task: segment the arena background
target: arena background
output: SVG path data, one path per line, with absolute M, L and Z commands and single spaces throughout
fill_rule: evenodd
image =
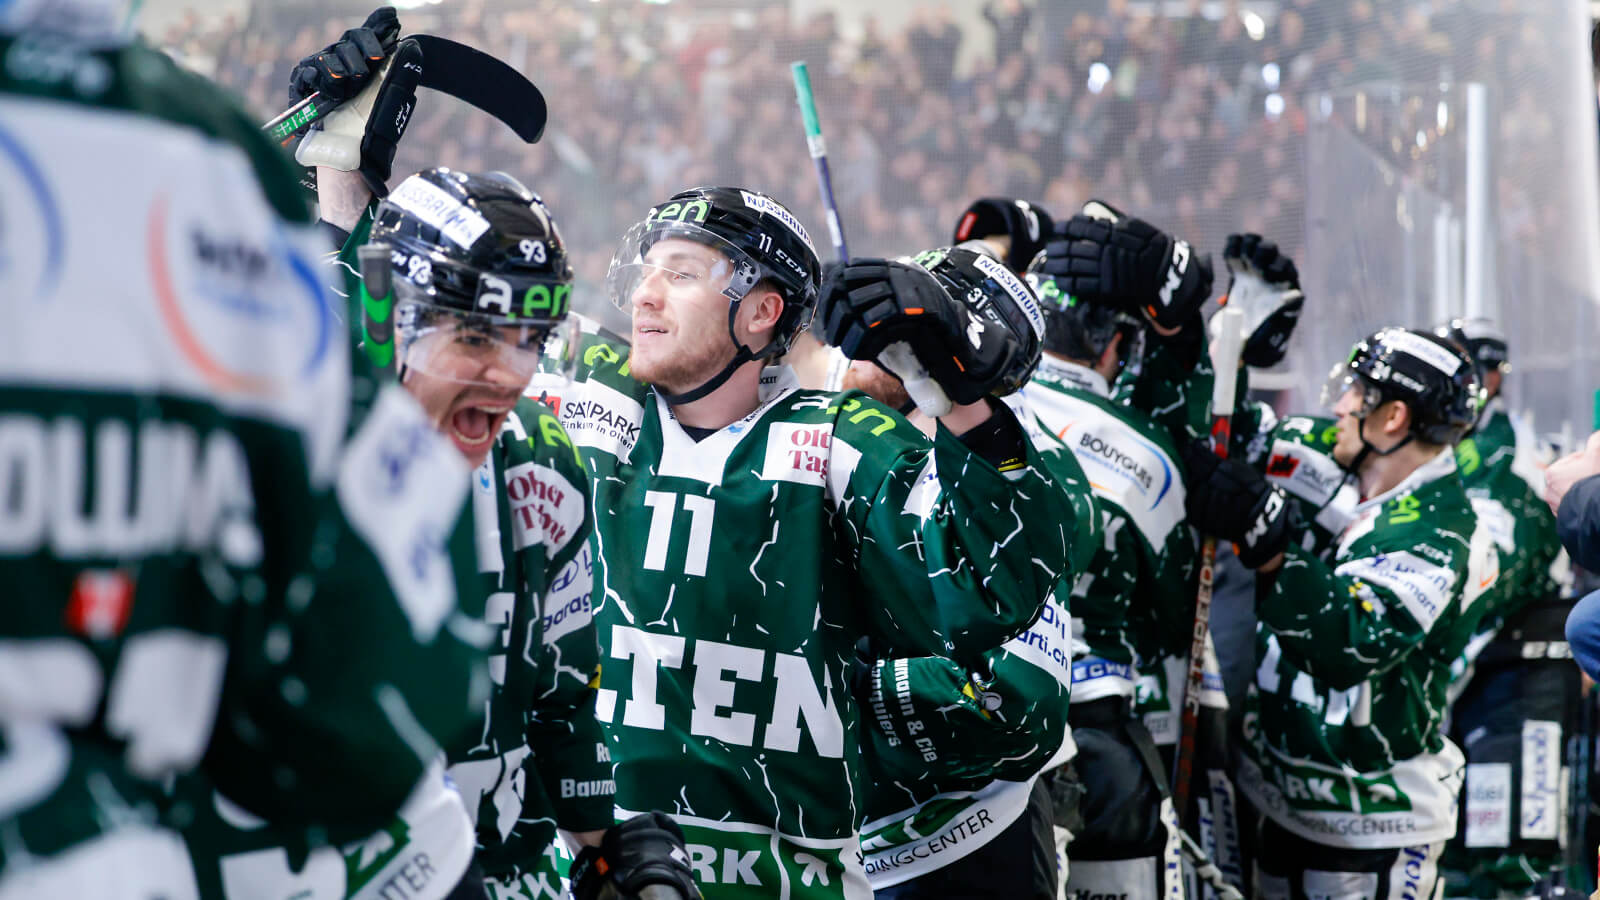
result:
M 1059 218 L 1096 196 L 1185 236 L 1214 255 L 1230 231 L 1257 230 L 1282 244 L 1300 263 L 1309 305 L 1286 369 L 1256 379 L 1282 411 L 1314 409 L 1323 375 L 1361 335 L 1385 324 L 1425 325 L 1467 311 L 1495 316 L 1509 333 L 1516 368 L 1507 392 L 1542 435 L 1581 439 L 1593 422 L 1600 262 L 1596 98 L 1589 42 L 1591 8 L 1579 0 L 1171 0 L 962 0 L 955 2 L 808 0 L 416 0 L 401 4 L 404 28 L 450 36 L 510 61 L 544 90 L 551 112 L 545 140 L 529 148 L 498 123 L 444 96 L 425 93 L 395 165 L 398 174 L 436 165 L 509 171 L 546 196 L 575 252 L 584 305 L 599 304 L 604 270 L 616 240 L 651 204 L 688 185 L 719 182 L 755 187 L 790 203 L 829 253 L 788 72 L 791 59 L 809 61 L 850 245 L 860 255 L 900 255 L 945 242 L 963 206 L 978 195 L 1009 194 L 1039 202 Z M 242 93 L 263 118 L 285 106 L 289 66 L 364 18 L 370 0 L 193 3 L 150 0 L 140 23 L 156 44 Z

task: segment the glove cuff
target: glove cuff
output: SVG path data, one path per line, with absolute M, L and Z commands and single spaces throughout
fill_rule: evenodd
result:
M 1273 487 L 1263 498 L 1257 514 L 1249 531 L 1236 545 L 1235 552 L 1241 564 L 1252 569 L 1257 569 L 1285 550 L 1288 544 L 1293 514 L 1285 493 L 1281 488 Z

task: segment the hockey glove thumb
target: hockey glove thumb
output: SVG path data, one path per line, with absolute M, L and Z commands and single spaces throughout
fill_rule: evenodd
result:
M 317 92 L 334 103 L 342 103 L 362 90 L 369 82 L 373 73 L 395 48 L 400 30 L 397 13 L 394 7 L 384 6 L 372 11 L 361 27 L 348 30 L 333 44 L 299 61 L 291 73 L 289 91 L 291 104 Z
M 335 110 L 309 132 L 296 151 L 295 159 L 304 166 L 324 166 L 343 171 L 357 170 L 376 197 L 385 197 L 398 143 L 410 122 L 424 63 L 421 48 L 413 39 L 400 42 L 371 83 L 350 101 Z
M 573 896 L 579 900 L 703 900 L 693 879 L 681 827 L 666 814 L 653 811 L 639 814 L 606 830 L 598 847 L 585 847 L 574 861 L 570 875 Z
M 1205 440 L 1197 440 L 1186 446 L 1183 460 L 1187 471 L 1186 509 L 1190 524 L 1204 533 L 1233 542 L 1240 562 L 1248 568 L 1258 568 L 1287 548 L 1292 521 L 1285 494 L 1281 489 L 1270 486 L 1259 472 L 1241 461 L 1217 457 Z
M 1246 316 L 1246 338 L 1241 357 L 1247 366 L 1271 367 L 1282 360 L 1303 307 L 1304 297 L 1299 285 L 1297 269 L 1291 259 L 1281 254 L 1276 244 L 1251 233 L 1228 235 L 1223 258 L 1230 272 L 1230 284 L 1224 302 L 1242 309 Z

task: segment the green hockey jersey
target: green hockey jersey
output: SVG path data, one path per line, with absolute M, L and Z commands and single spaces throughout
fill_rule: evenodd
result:
M 1285 828 L 1313 842 L 1364 849 L 1408 846 L 1444 840 L 1453 834 L 1463 761 L 1461 751 L 1441 734 L 1451 662 L 1461 653 L 1482 615 L 1481 597 L 1497 578 L 1497 555 L 1487 530 L 1479 527 L 1459 478 L 1452 452 L 1446 449 L 1387 492 L 1361 502 L 1326 560 L 1291 542 L 1277 576 L 1258 589 L 1257 675 L 1248 695 L 1245 719 L 1246 754 L 1240 768 L 1240 784 L 1260 810 Z
M 652 808 L 669 812 L 685 827 L 694 875 L 713 897 L 868 897 L 857 829 L 863 817 L 860 757 L 861 714 L 849 687 L 856 642 L 865 636 L 895 655 L 940 654 L 971 664 L 1030 625 L 1065 567 L 1073 513 L 1031 449 L 1022 469 L 1002 475 L 942 428 L 931 442 L 897 414 L 862 395 L 797 391 L 789 369 L 768 368 L 758 409 L 697 443 L 687 435 L 662 399 L 629 377 L 625 348 L 597 342 L 584 352 L 584 377 L 561 401 L 561 420 L 584 454 L 593 480 L 597 557 L 595 616 L 605 657 L 597 715 L 609 725 L 619 818 Z
M 0 192 L 6 200 L 0 247 L 10 306 L 27 308 L 0 330 L 0 525 L 0 576 L 8 601 L 0 614 L 0 819 L 0 882 L 21 858 L 37 862 L 124 827 L 185 824 L 197 811 L 165 800 L 163 781 L 199 770 L 254 816 L 305 827 L 378 826 L 394 814 L 441 744 L 467 724 L 486 682 L 478 635 L 455 626 L 482 614 L 470 606 L 470 565 L 455 567 L 447 549 L 466 495 L 467 468 L 406 395 L 355 380 L 337 309 L 317 274 L 318 244 L 288 161 L 244 111 L 155 51 L 134 44 L 90 49 L 64 41 L 0 35 Z
M 1040 426 L 1073 451 L 1091 486 L 1101 517 L 1101 545 L 1073 588 L 1070 605 L 1079 646 L 1073 666 L 1073 700 L 1085 702 L 1108 696 L 1134 697 L 1141 670 L 1156 671 L 1166 658 L 1186 658 L 1193 612 L 1195 568 L 1199 552 L 1193 533 L 1184 523 L 1184 484 L 1177 454 L 1163 428 L 1137 410 L 1111 402 L 1107 382 L 1090 369 L 1046 356 L 1023 393 Z
M 1282 488 L 1296 512 L 1302 531 L 1297 537 L 1303 549 L 1316 554 L 1331 546 L 1353 519 L 1360 495 L 1355 482 L 1331 455 L 1338 436 L 1337 421 L 1331 418 L 1310 416 L 1288 416 L 1267 430 L 1266 452 L 1246 457 L 1262 471 L 1270 484 Z
M 1458 445 L 1458 458 L 1461 462 L 1464 479 L 1484 477 L 1479 472 L 1487 473 L 1504 468 L 1510 468 L 1517 462 L 1520 449 L 1516 427 L 1506 409 L 1504 397 L 1497 395 L 1487 402 L 1472 433 Z M 1475 474 L 1467 474 L 1469 464 Z
M 1124 366 L 1110 386 L 1110 396 L 1116 404 L 1140 411 L 1164 431 L 1175 447 L 1210 434 L 1214 372 L 1208 352 L 1209 343 L 1203 324 L 1195 324 L 1187 332 L 1170 339 L 1160 338 L 1146 326 L 1141 351 Z M 1238 396 L 1244 398 L 1245 392 L 1242 382 Z
M 437 891 L 436 877 L 458 878 L 471 855 L 493 879 L 514 883 L 543 864 L 557 827 L 582 832 L 611 824 L 610 756 L 592 710 L 599 655 L 588 604 L 592 572 L 587 478 L 571 442 L 550 410 L 527 398 L 508 417 L 489 459 L 472 474 L 470 497 L 480 604 L 485 607 L 490 691 L 461 737 L 449 746 L 388 826 L 360 840 L 345 830 L 329 836 L 345 844 L 342 855 L 331 849 L 315 853 L 303 867 L 296 860 L 312 846 L 306 837 L 244 814 L 221 796 L 210 797 L 189 833 L 204 896 L 256 896 L 270 885 L 283 896 L 385 898 L 397 891 Z
M 590 606 L 593 564 L 589 540 L 591 529 L 587 476 L 575 448 L 552 412 L 537 402 L 525 398 L 506 421 L 496 452 L 475 475 L 472 503 L 485 509 L 476 521 L 499 523 L 493 533 L 479 528 L 479 567 L 489 581 L 488 618 L 499 639 L 488 664 L 495 687 L 479 730 L 467 746 L 450 749 L 448 771 L 477 822 L 480 864 L 491 878 L 513 878 L 541 860 L 557 826 L 573 832 L 606 828 L 612 821 L 611 761 L 603 732 L 592 714 L 600 662 Z
M 1500 557 L 1500 577 L 1487 595 L 1481 635 L 1492 635 L 1506 619 L 1530 604 L 1556 595 L 1565 567 L 1553 513 L 1532 484 L 1509 417 L 1501 404 L 1493 401 L 1476 430 L 1456 446 L 1456 457 L 1462 480 L 1481 521 L 1494 538 Z M 1535 469 L 1532 478 L 1540 478 Z
M 1076 753 L 1066 721 L 1071 683 L 1071 621 L 1059 598 L 1053 596 L 1030 629 L 987 655 L 987 677 L 939 657 L 902 658 L 877 662 L 871 673 L 865 714 L 869 717 L 864 762 L 867 799 L 862 837 L 865 869 L 874 891 L 895 885 L 948 865 L 988 843 L 1024 812 L 1036 773 L 1069 760 Z
M 1044 432 L 1019 393 L 1007 398 L 1042 461 L 1076 513 L 1068 570 L 1030 630 L 985 655 L 984 670 L 975 671 L 938 656 L 878 661 L 872 669 L 866 701 L 868 720 L 865 762 L 867 797 L 863 844 L 866 872 L 875 890 L 898 884 L 952 863 L 987 843 L 1023 814 L 1036 773 L 1070 759 L 1075 751 L 1066 722 L 1071 680 L 1073 626 L 1067 609 L 1071 591 L 1100 545 L 1099 507 L 1078 460 L 1059 440 Z

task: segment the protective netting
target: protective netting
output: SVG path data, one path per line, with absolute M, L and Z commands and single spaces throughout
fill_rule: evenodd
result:
M 1542 432 L 1588 431 L 1595 380 L 1595 99 L 1590 72 L 1587 11 L 1581 4 L 1550 1 L 1512 4 L 1462 3 L 1446 5 L 1427 17 L 1424 4 L 1392 4 L 1406 21 L 1429 22 L 1429 39 L 1398 43 L 1388 52 L 1306 97 L 1306 268 L 1308 290 L 1316 291 L 1301 333 L 1300 376 L 1334 360 L 1361 334 L 1382 323 L 1425 324 L 1468 313 L 1498 320 L 1509 337 L 1514 371 L 1505 388 L 1513 409 L 1525 412 Z
M 1310 300 L 1290 369 L 1257 381 L 1289 390 L 1284 406 L 1307 408 L 1322 372 L 1362 334 L 1385 324 L 1423 325 L 1473 306 L 1500 319 L 1510 334 L 1515 369 L 1507 391 L 1547 431 L 1587 427 L 1594 376 L 1596 254 L 1595 105 L 1582 0 L 1304 0 L 1178 3 L 1076 0 L 856 4 L 821 0 L 597 0 L 450 0 L 401 13 L 407 29 L 451 36 L 508 60 L 540 84 L 550 103 L 550 125 L 544 142 L 530 149 L 485 116 L 439 96 L 425 97 L 395 165 L 397 174 L 436 164 L 510 171 L 547 197 L 574 249 L 581 297 L 596 294 L 615 240 L 651 205 L 685 186 L 722 181 L 760 189 L 790 204 L 819 239 L 825 232 L 786 63 L 809 61 L 852 252 L 862 255 L 902 254 L 944 242 L 959 211 L 974 197 L 999 193 L 1033 199 L 1060 217 L 1091 197 L 1101 197 L 1217 252 L 1230 231 L 1264 232 L 1301 261 Z M 255 3 L 245 23 L 194 23 L 155 37 L 248 96 L 264 113 L 283 107 L 291 63 L 361 20 L 365 2 Z M 1484 140 L 1469 147 L 1467 92 L 1482 84 Z M 1469 204 L 1469 174 L 1481 161 L 1485 181 Z

